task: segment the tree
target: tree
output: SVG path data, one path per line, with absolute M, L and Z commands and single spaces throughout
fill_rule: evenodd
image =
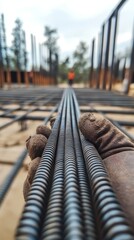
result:
M 49 68 L 50 77 L 53 73 L 52 69 L 53 61 L 55 61 L 55 54 L 59 53 L 58 52 L 57 41 L 58 37 L 57 36 L 57 31 L 56 29 L 52 29 L 48 26 L 45 26 L 45 30 L 44 34 L 46 38 L 46 40 L 44 44 L 45 46 L 46 44 L 49 54 L 48 60 Z
M 4 80 L 5 78 L 4 73 L 4 69 L 8 70 L 7 71 L 8 73 L 9 67 L 9 57 L 7 51 L 6 36 L 5 24 L 4 20 L 4 16 L 2 13 L 0 16 L 0 87 L 4 86 L 3 85 Z
M 21 32 L 23 33 L 22 37 L 23 36 L 22 40 L 23 46 L 22 54 L 23 56 L 23 62 L 25 70 L 27 69 L 27 64 L 28 60 L 27 56 L 28 54 L 26 50 L 26 38 L 25 31 Z
M 65 60 L 62 61 L 59 66 L 59 73 L 60 81 L 64 81 L 67 80 L 67 76 L 69 67 L 69 57 L 66 57 Z
M 0 25 L 0 47 L 1 51 L 0 49 L 1 53 L 0 54 L 2 58 L 2 64 L 4 68 L 8 68 L 9 66 L 9 60 L 7 51 L 6 36 L 5 24 L 4 20 L 4 16 L 5 15 L 1 14 Z
M 87 44 L 85 42 L 81 41 L 77 47 L 73 54 L 74 63 L 73 67 L 75 71 L 75 76 L 76 74 L 75 80 L 78 82 L 83 81 L 85 82 L 88 78 L 88 74 L 89 70 L 88 65 L 88 60 L 87 56 L 88 48 Z
M 13 54 L 12 58 L 13 68 L 17 68 L 19 70 L 24 70 L 26 66 L 27 62 L 27 56 L 26 47 L 25 34 L 22 28 L 22 23 L 20 19 L 16 19 L 15 23 L 15 27 L 12 32 L 13 38 L 11 50 Z

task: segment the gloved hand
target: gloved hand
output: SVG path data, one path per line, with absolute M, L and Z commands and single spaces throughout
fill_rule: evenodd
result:
M 31 159 L 31 161 L 28 168 L 28 174 L 23 186 L 23 193 L 25 201 L 26 201 L 27 197 L 29 191 L 35 174 L 37 169 L 40 162 L 41 157 L 44 149 L 47 143 L 47 140 L 51 133 L 51 129 L 44 125 L 39 125 L 36 130 L 36 134 L 34 136 L 30 136 L 26 141 L 26 145 L 29 155 Z
M 94 144 L 103 160 L 106 169 L 112 186 L 121 205 L 133 229 L 134 229 L 134 208 L 133 203 L 134 205 L 134 144 L 119 130 L 108 120 L 101 115 L 89 113 L 85 113 L 80 117 L 79 124 L 79 128 L 82 133 L 87 140 Z

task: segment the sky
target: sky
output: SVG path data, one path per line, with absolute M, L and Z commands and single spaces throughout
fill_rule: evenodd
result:
M 12 0 L 0 0 L 0 13 L 4 13 L 5 18 L 5 22 L 7 34 L 7 42 L 10 46 L 12 38 L 11 34 L 14 24 L 15 19 L 19 17 L 23 23 L 23 29 L 26 31 L 27 47 L 29 53 L 31 48 L 30 35 L 31 33 L 36 36 L 36 40 L 38 44 L 45 42 L 44 31 L 44 26 L 49 26 L 52 28 L 56 28 L 58 32 L 58 45 L 60 49 L 60 53 L 61 59 L 64 59 L 66 56 L 71 55 L 78 45 L 80 41 L 85 41 L 89 46 L 89 51 L 91 46 L 91 41 L 95 36 L 97 37 L 99 32 L 101 28 L 102 23 L 106 20 L 109 15 L 119 2 L 119 0 L 81 0 L 83 1 L 75 0 Z M 121 14 L 118 29 L 119 27 L 119 32 L 117 38 L 117 44 L 122 48 L 123 44 L 131 41 L 132 35 L 132 28 L 134 17 L 134 0 L 128 0 L 121 12 Z

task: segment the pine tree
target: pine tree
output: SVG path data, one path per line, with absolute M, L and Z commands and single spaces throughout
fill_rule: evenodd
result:
M 0 63 L 3 68 L 9 67 L 8 66 L 9 64 L 7 50 L 6 37 L 6 33 L 4 20 L 4 16 L 5 15 L 1 14 L 0 19 Z
M 6 33 L 4 20 L 4 16 L 2 13 L 0 16 L 0 87 L 2 87 L 4 83 L 5 79 L 4 72 L 4 70 L 9 68 L 9 60 L 7 51 L 6 38 Z
M 49 65 L 49 72 L 51 77 L 53 73 L 53 67 L 52 67 L 54 59 L 54 55 L 57 54 L 58 50 L 57 43 L 58 36 L 57 38 L 57 31 L 56 29 L 52 29 L 48 26 L 45 26 L 45 31 L 44 35 L 46 38 L 46 40 L 44 44 L 46 45 L 49 53 L 48 63 Z
M 81 41 L 77 47 L 73 54 L 74 63 L 73 67 L 75 71 L 75 76 L 76 74 L 75 80 L 78 82 L 83 81 L 85 82 L 88 78 L 88 71 L 89 73 L 88 64 L 88 60 L 87 56 L 88 48 L 87 44 L 85 42 Z
M 27 62 L 27 57 L 26 46 L 25 33 L 22 29 L 22 23 L 20 19 L 16 19 L 15 23 L 15 27 L 12 32 L 13 38 L 11 50 L 13 54 L 12 60 L 13 66 L 16 69 L 20 70 L 24 70 L 26 68 Z

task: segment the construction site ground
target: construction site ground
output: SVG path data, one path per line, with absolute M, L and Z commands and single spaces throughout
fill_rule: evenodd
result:
M 27 175 L 28 163 L 31 161 L 28 155 L 25 160 L 21 169 L 15 178 L 2 204 L 0 212 L 0 240 L 13 240 L 14 238 L 15 230 L 17 226 L 19 219 L 25 203 L 23 196 L 23 184 L 25 179 Z M 8 162 L 8 164 L 0 164 L 0 184 L 2 183 L 9 173 L 13 164 L 25 146 L 25 142 L 28 136 L 35 134 L 36 127 L 42 122 L 38 121 L 27 120 L 27 130 L 21 131 L 20 123 L 16 122 L 0 131 L 0 162 Z M 94 106 L 99 110 L 100 108 L 103 109 L 111 108 L 112 109 L 117 109 L 121 110 L 123 107 L 116 107 L 110 106 L 112 107 L 102 105 L 98 105 L 95 102 Z M 115 121 L 121 118 L 121 114 L 106 114 L 107 117 L 112 117 Z M 39 115 L 43 117 L 47 116 L 47 112 L 34 112 L 30 114 L 33 116 Z M 123 120 L 133 121 L 133 115 L 123 115 Z M 7 118 L 0 118 L 0 125 L 10 120 Z M 134 127 L 127 127 L 128 132 L 134 135 Z M 131 86 L 130 90 L 129 95 L 134 96 L 134 86 Z M 7 106 L 11 108 L 17 107 L 17 105 L 11 105 Z M 120 86 L 116 85 L 115 90 L 119 90 Z M 67 86 L 66 84 L 58 86 L 63 88 Z M 89 106 L 84 106 L 84 104 L 82 108 L 89 109 Z M 74 85 L 74 87 L 80 87 L 83 85 Z M 20 114 L 24 113 L 21 110 L 19 113 Z M 0 115 L 2 112 L 0 110 Z

